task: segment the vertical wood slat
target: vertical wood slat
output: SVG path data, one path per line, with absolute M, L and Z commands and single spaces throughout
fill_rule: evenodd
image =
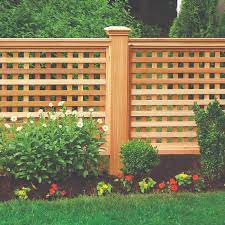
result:
M 110 157 L 109 174 L 115 175 L 119 173 L 121 168 L 120 155 L 120 151 L 121 145 L 127 143 L 129 136 L 129 81 L 128 64 L 129 60 L 128 55 L 128 37 L 130 29 L 125 27 L 109 27 L 105 29 L 111 41 L 109 48 L 109 67 L 107 77 L 108 75 L 107 81 L 110 85 L 110 89 L 107 94 L 110 96 L 110 105 L 108 105 L 110 114 L 110 120 L 109 118 L 110 128 Z

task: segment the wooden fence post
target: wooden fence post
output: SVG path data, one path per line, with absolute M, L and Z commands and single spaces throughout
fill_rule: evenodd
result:
M 127 143 L 129 136 L 129 75 L 128 71 L 129 65 L 129 60 L 128 37 L 130 29 L 126 27 L 121 27 L 113 26 L 105 28 L 105 30 L 109 36 L 110 40 L 110 44 L 108 53 L 108 57 L 107 82 L 107 112 L 109 115 L 108 120 L 110 129 L 109 146 L 110 150 L 110 154 L 109 173 L 112 175 L 117 175 L 120 171 L 121 167 L 120 156 L 120 148 L 122 144 Z

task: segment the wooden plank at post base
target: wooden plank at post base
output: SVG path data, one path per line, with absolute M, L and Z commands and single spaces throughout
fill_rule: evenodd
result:
M 167 143 L 169 144 L 163 143 L 152 143 L 152 145 L 157 147 L 160 155 L 198 155 L 200 154 L 200 150 L 198 144 L 196 143 L 189 143 L 191 144 L 185 143 L 180 144 L 178 143 Z

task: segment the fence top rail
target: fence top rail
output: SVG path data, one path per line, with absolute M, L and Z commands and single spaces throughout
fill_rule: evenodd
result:
M 191 48 L 206 49 L 219 48 L 217 49 L 225 48 L 225 38 L 130 38 L 129 41 L 129 46 L 132 48 L 183 48 Z
M 0 49 L 6 49 L 11 48 L 9 49 L 24 48 L 75 48 L 82 48 L 86 47 L 99 48 L 104 48 L 108 46 L 110 41 L 110 39 L 106 38 L 0 38 Z

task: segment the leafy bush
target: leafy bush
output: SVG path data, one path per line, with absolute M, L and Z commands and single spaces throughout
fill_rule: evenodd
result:
M 192 176 L 188 174 L 184 173 L 181 173 L 177 175 L 176 174 L 175 178 L 179 185 L 180 186 L 187 186 L 191 184 L 192 182 Z
M 134 177 L 131 175 L 129 175 L 119 174 L 115 180 L 114 178 L 114 182 L 117 182 L 119 187 L 120 190 L 121 188 L 122 192 L 127 193 L 131 192 L 131 191 L 133 187 L 134 182 L 133 181 Z
M 156 184 L 156 182 L 151 178 L 144 178 L 144 179 L 138 182 L 141 193 L 146 193 L 152 191 L 154 187 Z
M 178 16 L 175 20 L 170 30 L 170 37 L 178 37 L 178 38 L 182 37 L 186 38 L 191 37 L 225 37 L 225 26 L 223 22 L 225 18 L 224 10 L 219 12 L 218 7 L 218 0 L 183 0 L 182 3 L 181 10 Z
M 17 178 L 24 179 L 28 181 L 37 181 L 39 182 L 56 180 L 69 176 L 73 173 L 81 174 L 85 177 L 91 173 L 96 175 L 99 156 L 99 148 L 105 141 L 104 137 L 107 127 L 101 125 L 95 120 L 91 118 L 84 118 L 78 119 L 76 111 L 71 111 L 62 106 L 60 112 L 55 112 L 51 104 L 51 112 L 47 114 L 40 112 L 40 116 L 37 122 L 35 122 L 33 117 L 28 113 L 28 122 L 18 126 L 14 123 L 17 119 L 15 116 L 11 118 L 12 126 L 8 124 L 1 124 L 5 127 L 2 133 L 0 153 L 0 164 L 11 174 Z
M 214 101 L 208 105 L 207 110 L 201 109 L 196 103 L 194 107 L 195 118 L 197 125 L 197 132 L 198 142 L 200 147 L 201 159 L 201 166 L 203 174 L 210 180 L 208 181 L 214 181 L 221 178 L 225 172 L 225 115 L 223 111 L 220 106 L 218 101 Z
M 28 187 L 23 187 L 19 189 L 16 189 L 14 193 L 17 198 L 21 200 L 25 200 L 28 199 L 28 195 L 31 189 Z
M 18 4 L 9 3 L 9 2 L 5 0 L 0 7 L 1 11 L 0 16 L 0 37 L 55 37 L 53 38 L 62 37 L 66 38 L 70 37 L 74 38 L 79 37 L 85 38 L 86 37 L 104 37 L 105 35 L 104 28 L 108 26 L 127 26 L 133 29 L 132 36 L 141 36 L 141 26 L 139 26 L 140 22 L 136 20 L 131 16 L 130 9 L 126 1 L 122 0 L 117 0 L 110 4 L 109 5 L 108 0 L 87 0 L 83 1 L 77 0 L 60 0 L 62 1 L 54 0 L 49 1 L 43 0 L 36 1 L 26 0 L 20 0 Z
M 145 142 L 142 140 L 132 140 L 125 144 L 121 147 L 121 156 L 123 165 L 123 169 L 124 173 L 137 175 L 138 174 L 144 174 L 150 172 L 153 168 L 159 164 L 159 159 L 158 155 L 157 148 L 152 146 L 149 142 Z
M 99 182 L 97 185 L 97 189 L 96 187 L 97 191 L 97 195 L 100 196 L 106 195 L 111 193 L 112 191 L 112 185 L 108 183 L 107 185 L 104 181 Z

